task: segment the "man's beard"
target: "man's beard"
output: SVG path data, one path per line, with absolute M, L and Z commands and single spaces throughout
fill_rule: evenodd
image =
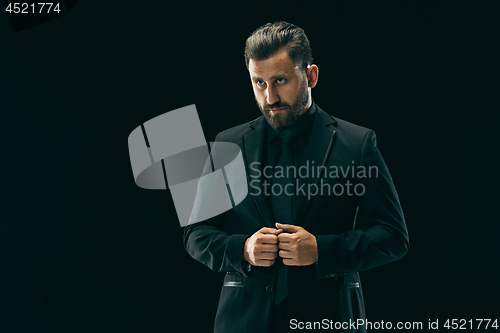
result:
M 271 105 L 267 104 L 263 107 L 262 107 L 257 100 L 258 105 L 266 119 L 269 124 L 275 128 L 282 129 L 294 125 L 302 114 L 307 103 L 309 99 L 308 88 L 306 87 L 291 106 L 289 104 L 282 102 L 278 102 Z M 272 114 L 270 110 L 275 108 L 283 108 L 282 112 Z

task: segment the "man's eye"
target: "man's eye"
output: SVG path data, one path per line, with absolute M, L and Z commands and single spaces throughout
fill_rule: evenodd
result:
M 276 83 L 280 84 L 285 82 L 285 79 L 283 78 L 278 78 L 277 80 L 276 78 Z
M 260 80 L 257 80 L 256 83 L 257 85 L 262 86 L 266 83 L 265 82 Z

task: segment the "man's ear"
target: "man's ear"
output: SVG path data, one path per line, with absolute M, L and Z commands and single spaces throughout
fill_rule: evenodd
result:
M 318 81 L 319 73 L 319 69 L 317 65 L 311 64 L 313 65 L 308 66 L 306 73 L 308 81 L 308 87 L 310 88 L 314 88 L 316 85 Z

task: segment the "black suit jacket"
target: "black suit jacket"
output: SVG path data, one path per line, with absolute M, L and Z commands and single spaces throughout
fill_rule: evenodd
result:
M 289 267 L 288 276 L 290 316 L 300 321 L 319 321 L 323 319 L 346 322 L 364 317 L 364 307 L 359 272 L 403 257 L 409 248 L 409 240 L 403 214 L 391 176 L 376 145 L 376 137 L 373 131 L 330 116 L 318 107 L 308 147 L 314 147 L 306 152 L 306 159 L 314 166 L 327 166 L 321 177 L 311 177 L 299 180 L 307 188 L 308 184 L 324 185 L 323 195 L 298 197 L 294 209 L 293 224 L 299 225 L 316 236 L 318 247 L 318 262 L 314 265 L 303 267 Z M 276 264 L 271 267 L 251 267 L 242 259 L 245 240 L 262 227 L 275 227 L 272 210 L 263 193 L 261 175 L 255 164 L 250 168 L 252 162 L 261 162 L 266 119 L 262 116 L 251 122 L 220 132 L 215 141 L 236 143 L 240 147 L 245 161 L 250 193 L 241 203 L 231 210 L 212 219 L 186 227 L 184 234 L 184 246 L 192 257 L 215 271 L 226 272 L 215 322 L 215 332 L 268 332 L 270 323 L 270 313 L 277 274 Z M 364 188 L 363 195 L 348 195 L 325 194 L 328 185 L 331 189 L 338 183 L 335 193 L 339 194 L 341 184 L 346 189 L 347 180 L 351 185 L 351 192 L 358 183 L 358 194 Z M 338 172 L 338 177 L 331 176 L 334 170 L 351 170 L 349 166 L 357 170 L 355 174 Z M 364 167 L 366 171 L 372 166 L 372 178 L 356 173 Z M 375 178 L 375 166 L 378 172 Z

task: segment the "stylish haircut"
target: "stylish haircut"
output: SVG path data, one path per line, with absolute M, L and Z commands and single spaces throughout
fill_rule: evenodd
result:
M 304 70 L 313 63 L 312 52 L 309 41 L 303 29 L 292 24 L 283 21 L 268 23 L 260 27 L 251 34 L 246 41 L 245 54 L 245 60 L 247 69 L 251 58 L 258 61 L 267 59 L 281 49 L 286 48 L 290 57 L 294 63 Z

